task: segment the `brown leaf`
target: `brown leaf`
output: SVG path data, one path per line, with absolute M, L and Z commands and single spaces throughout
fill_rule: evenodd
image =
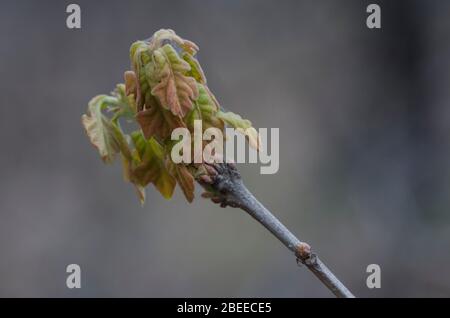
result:
M 135 96 L 137 96 L 137 78 L 135 72 L 131 71 L 126 71 L 124 74 L 125 85 L 126 89 L 126 94 L 127 96 L 131 94 L 132 94 Z
M 171 175 L 174 176 L 183 192 L 188 202 L 192 202 L 194 198 L 194 194 L 195 186 L 194 181 L 196 181 L 185 165 L 181 164 L 175 164 L 171 161 L 167 159 L 167 167 Z
M 192 109 L 194 100 L 198 97 L 198 91 L 196 82 L 194 78 L 185 76 L 178 73 L 173 73 L 163 78 L 159 84 L 152 89 L 152 94 L 158 98 L 162 106 L 170 110 L 174 115 L 184 117 L 188 111 Z
M 148 109 L 138 112 L 136 119 L 140 126 L 146 139 L 148 139 L 155 135 L 163 139 L 169 137 L 174 129 L 180 127 L 185 127 L 183 120 L 179 117 L 173 115 L 170 111 L 166 110 L 155 104 Z

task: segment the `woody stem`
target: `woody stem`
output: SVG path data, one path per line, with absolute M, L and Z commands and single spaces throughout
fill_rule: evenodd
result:
M 311 249 L 307 243 L 301 241 L 291 232 L 266 208 L 261 204 L 247 188 L 244 184 L 240 175 L 234 165 L 230 164 L 216 164 L 212 166 L 214 169 L 209 168 L 209 176 L 199 179 L 200 183 L 211 192 L 212 187 L 214 196 L 209 195 L 214 202 L 219 203 L 224 207 L 227 206 L 238 207 L 245 211 L 268 230 L 290 250 L 297 256 L 297 261 L 303 264 L 336 296 L 340 298 L 354 298 L 354 296 L 344 285 L 328 268 Z

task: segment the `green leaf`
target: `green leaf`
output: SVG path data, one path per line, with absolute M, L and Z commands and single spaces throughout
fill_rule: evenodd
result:
M 185 53 L 182 55 L 184 60 L 188 63 L 190 67 L 190 71 L 187 74 L 195 79 L 198 83 L 202 84 L 206 84 L 206 78 L 202 69 L 198 61 L 195 57 L 188 53 Z
M 130 95 L 128 96 L 126 92 L 126 88 L 124 84 L 118 84 L 115 90 L 112 94 L 116 99 L 113 104 L 107 108 L 114 113 L 114 117 L 112 119 L 113 122 L 117 122 L 119 118 L 133 119 L 137 111 L 137 107 L 134 95 Z
M 189 129 L 193 132 L 194 126 L 194 120 L 202 120 L 203 131 L 211 127 L 215 127 L 223 130 L 224 126 L 223 121 L 219 119 L 216 115 L 219 109 L 218 103 L 216 102 L 214 97 L 208 90 L 206 85 L 197 84 L 199 93 L 199 95 L 195 103 L 195 107 L 184 119 Z
M 82 115 L 82 123 L 92 144 L 97 148 L 102 159 L 106 163 L 112 163 L 116 156 L 116 154 L 120 152 L 121 147 L 120 142 L 117 138 L 118 132 L 110 121 L 102 112 L 108 105 L 108 101 L 113 105 L 116 101 L 110 97 L 105 95 L 100 95 L 95 97 L 89 102 L 87 114 Z
M 217 117 L 221 119 L 227 124 L 235 128 L 237 128 L 246 129 L 252 127 L 252 123 L 248 120 L 244 119 L 239 115 L 232 112 L 226 112 L 220 111 L 217 113 Z
M 138 111 L 142 110 L 144 106 L 145 100 L 145 96 L 150 93 L 150 85 L 149 85 L 145 70 L 145 65 L 149 64 L 151 60 L 151 55 L 149 51 L 149 46 L 147 42 L 143 41 L 135 41 L 130 48 L 130 56 L 131 62 L 135 75 L 137 81 L 136 96 L 136 102 Z
M 125 89 L 123 85 L 118 85 L 116 90 L 112 96 L 101 95 L 94 98 L 90 101 L 88 108 L 88 114 L 82 115 L 82 122 L 92 143 L 98 150 L 102 159 L 106 163 L 111 163 L 115 160 L 116 155 L 120 153 L 124 169 L 124 175 L 125 179 L 134 183 L 141 201 L 143 203 L 145 199 L 145 191 L 143 186 L 135 181 L 132 175 L 133 173 L 134 165 L 140 161 L 139 157 L 133 155 L 127 140 L 129 136 L 123 133 L 118 120 L 122 117 L 133 118 L 134 112 L 132 108 L 133 104 L 125 94 Z M 115 113 L 112 119 L 108 118 L 102 111 L 107 109 Z
M 172 197 L 176 182 L 165 167 L 165 157 L 164 148 L 153 138 L 146 140 L 145 139 L 141 132 L 133 132 L 131 136 L 136 149 L 139 160 L 139 162 L 130 172 L 130 179 L 131 181 L 143 187 L 152 182 L 159 192 L 167 199 Z
M 232 112 L 224 112 L 220 111 L 215 115 L 222 120 L 228 125 L 233 127 L 239 132 L 245 135 L 248 140 L 250 145 L 257 150 L 261 148 L 261 143 L 259 135 L 255 128 L 253 128 L 250 120 L 244 119 L 239 115 Z

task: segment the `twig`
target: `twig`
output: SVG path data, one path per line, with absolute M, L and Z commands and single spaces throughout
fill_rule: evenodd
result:
M 295 254 L 298 262 L 305 265 L 309 270 L 313 272 L 320 281 L 338 297 L 343 298 L 354 298 L 354 296 L 327 267 L 319 258 L 316 254 L 311 252 L 311 247 L 306 243 L 301 241 L 293 234 L 267 209 L 260 203 L 246 187 L 243 182 L 241 177 L 234 164 L 221 164 L 205 165 L 208 171 L 208 175 L 203 175 L 198 178 L 198 182 L 208 191 L 203 194 L 203 196 L 224 207 L 228 206 L 240 208 L 245 211 L 258 221 Z

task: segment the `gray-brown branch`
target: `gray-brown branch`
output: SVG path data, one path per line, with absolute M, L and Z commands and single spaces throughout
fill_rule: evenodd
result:
M 354 296 L 327 267 L 311 249 L 307 243 L 301 241 L 293 234 L 267 209 L 260 203 L 246 187 L 243 182 L 241 177 L 234 164 L 215 164 L 206 166 L 209 175 L 203 175 L 198 178 L 198 182 L 207 190 L 203 196 L 224 207 L 228 206 L 240 208 L 245 211 L 258 221 L 295 254 L 299 263 L 303 264 L 329 289 L 338 297 L 343 298 L 354 298 Z

